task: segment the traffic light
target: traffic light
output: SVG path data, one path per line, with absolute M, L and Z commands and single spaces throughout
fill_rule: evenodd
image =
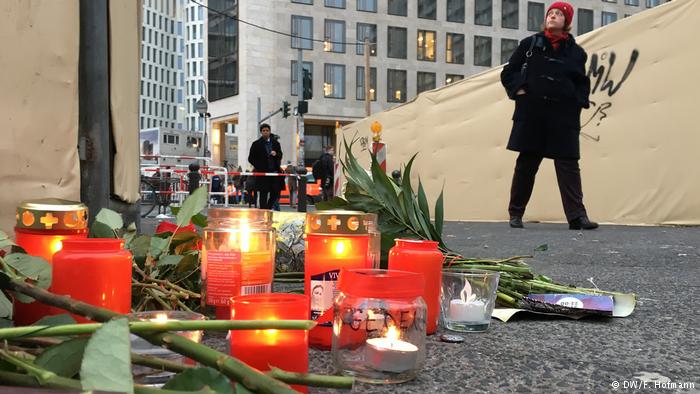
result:
M 283 105 L 282 110 L 283 114 L 283 118 L 286 118 L 290 116 L 290 106 L 289 102 L 285 101 L 283 101 Z
M 312 76 L 309 70 L 303 69 L 303 100 L 308 100 L 312 99 Z
M 308 112 L 308 102 L 306 101 L 298 101 L 298 107 L 297 105 L 298 114 L 301 115 L 302 115 Z

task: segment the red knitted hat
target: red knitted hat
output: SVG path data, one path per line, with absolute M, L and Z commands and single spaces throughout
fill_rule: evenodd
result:
M 559 1 L 551 4 L 547 10 L 547 15 L 551 9 L 558 9 L 564 14 L 565 18 L 565 28 L 571 25 L 573 19 L 574 13 L 574 8 L 568 3 Z

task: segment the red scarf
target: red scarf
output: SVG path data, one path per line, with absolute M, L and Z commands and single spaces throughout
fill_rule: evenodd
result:
M 544 33 L 545 35 L 549 40 L 555 50 L 559 47 L 560 43 L 568 39 L 569 35 L 567 32 L 562 32 L 561 34 L 555 35 L 550 32 L 551 31 L 545 30 Z

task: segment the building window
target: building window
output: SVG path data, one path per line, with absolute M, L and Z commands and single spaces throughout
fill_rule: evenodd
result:
M 436 74 L 429 72 L 417 72 L 417 94 L 420 94 L 422 92 L 434 89 L 436 88 Z
M 306 17 L 294 15 L 292 17 L 292 31 L 291 46 L 292 48 L 313 49 L 313 44 L 312 40 L 313 36 L 313 19 L 310 17 Z
M 528 2 L 528 15 L 527 19 L 528 31 L 540 31 L 542 27 L 544 21 L 544 17 L 545 11 L 543 3 L 532 2 Z
M 368 38 L 370 45 L 370 56 L 376 56 L 377 50 L 377 28 L 376 24 L 357 23 L 357 42 L 363 43 Z M 364 44 L 357 44 L 356 53 L 359 55 L 364 55 Z
M 504 64 L 509 61 L 510 57 L 515 50 L 519 44 L 519 40 L 509 39 L 501 39 L 501 64 Z
M 617 3 L 617 0 L 603 0 L 603 2 L 612 3 Z
M 624 3 L 625 5 L 634 6 L 639 6 L 639 0 L 625 0 Z
M 297 96 L 297 75 L 298 77 L 297 61 L 291 61 L 291 96 Z M 313 63 L 304 61 L 303 64 L 303 69 L 308 72 L 311 77 L 312 81 L 313 81 Z M 313 90 L 313 82 L 312 83 L 312 92 Z
M 208 11 L 208 89 L 209 100 L 213 101 L 238 94 L 239 89 L 238 66 L 238 21 L 234 18 L 238 18 L 238 0 L 217 0 L 217 12 Z M 184 81 L 184 74 L 180 73 L 182 83 Z M 178 57 L 178 63 L 181 67 L 181 57 Z
M 313 0 L 292 0 L 293 3 L 306 4 L 312 5 L 313 4 Z
M 356 69 L 356 100 L 365 100 L 365 68 L 362 66 L 358 66 Z M 370 74 L 369 99 L 372 101 L 376 101 L 377 75 L 377 69 L 374 67 L 370 67 Z
M 474 66 L 482 66 L 491 67 L 492 63 L 492 38 L 483 36 L 474 36 Z
M 344 0 L 325 0 L 323 4 L 327 7 L 338 8 L 342 8 L 342 9 L 346 8 L 346 1 Z
M 335 64 L 325 64 L 324 81 L 324 97 L 329 98 L 337 98 L 341 99 L 345 98 L 345 65 Z
M 405 28 L 389 26 L 388 29 L 388 36 L 387 40 L 388 44 L 388 49 L 387 56 L 391 58 L 407 59 L 407 29 Z
M 646 6 L 647 8 L 651 8 L 660 5 L 662 2 L 662 0 L 646 0 Z
M 610 12 L 602 11 L 601 16 L 601 26 L 604 26 L 614 22 L 617 20 L 617 14 L 612 12 Z
M 388 15 L 404 16 L 408 16 L 407 7 L 407 0 L 388 0 Z
M 465 23 L 465 0 L 447 0 L 446 9 L 446 19 L 448 22 L 452 22 Z
M 198 53 L 199 57 L 204 57 L 204 54 L 203 43 L 198 43 Z
M 465 42 L 464 38 L 464 34 L 452 33 L 446 33 L 446 62 L 449 63 L 460 64 L 464 64 Z
M 435 31 L 418 30 L 417 35 L 417 59 L 427 61 L 435 61 Z
M 405 70 L 387 69 L 387 102 L 406 102 L 407 90 L 407 71 Z
M 377 12 L 377 0 L 357 0 L 357 10 L 360 11 L 373 12 Z
M 463 75 L 459 74 L 446 74 L 445 77 L 445 85 L 447 85 L 463 79 L 464 77 Z
M 492 26 L 492 0 L 475 0 L 475 25 Z
M 518 0 L 502 0 L 502 27 L 504 28 L 519 29 L 519 4 Z
M 175 145 L 179 144 L 179 135 L 163 134 L 163 143 L 166 144 L 175 144 Z
M 345 53 L 345 22 L 343 21 L 326 19 L 325 24 L 324 38 L 326 42 L 323 49 L 328 52 Z
M 589 9 L 585 9 L 579 8 L 578 11 L 577 33 L 580 35 L 592 31 L 594 27 L 594 18 L 593 11 Z
M 418 18 L 437 20 L 437 0 L 418 0 L 417 8 L 418 10 Z

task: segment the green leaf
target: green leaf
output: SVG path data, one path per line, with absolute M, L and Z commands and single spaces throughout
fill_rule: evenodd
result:
M 109 228 L 113 230 L 120 229 L 124 226 L 123 220 L 120 214 L 112 210 L 106 208 L 102 208 L 95 218 L 95 222 L 100 222 L 106 224 Z
M 235 391 L 235 394 L 253 394 L 253 392 L 249 390 L 244 386 L 239 383 L 235 383 L 234 387 Z
M 201 212 L 207 205 L 207 186 L 201 186 L 185 199 L 180 210 L 177 213 L 176 222 L 179 228 L 188 224 L 194 215 Z
M 197 213 L 197 214 L 193 216 L 191 220 L 193 224 L 201 228 L 206 228 L 208 225 L 208 221 L 207 216 L 201 213 Z
M 348 208 L 356 210 L 360 210 L 366 212 L 376 212 L 380 211 L 385 208 L 373 198 L 364 194 L 352 193 L 346 193 L 346 197 L 349 204 Z
M 201 367 L 188 369 L 178 374 L 168 381 L 162 388 L 168 390 L 193 391 L 198 391 L 207 388 L 215 391 L 220 394 L 234 394 L 238 392 L 234 390 L 229 380 L 221 373 L 209 367 Z
M 417 198 L 419 207 L 424 216 L 427 220 L 430 220 L 430 213 L 428 204 L 425 192 L 422 183 L 419 178 L 418 191 Z
M 126 318 L 120 318 L 106 323 L 96 331 L 88 341 L 82 362 L 80 372 L 82 386 L 84 390 L 98 390 L 133 393 L 133 383 L 131 367 L 129 326 Z
M 56 326 L 72 324 L 77 324 L 76 320 L 69 314 L 63 313 L 65 314 L 46 316 L 31 325 L 40 326 Z
M 326 201 L 321 201 L 315 204 L 316 210 L 327 210 L 342 209 L 348 206 L 348 201 L 340 197 L 335 196 L 332 200 Z
M 115 231 L 108 225 L 99 221 L 95 221 L 92 225 L 90 229 L 89 238 L 117 238 Z
M 17 273 L 28 279 L 35 281 L 38 286 L 45 289 L 48 288 L 51 283 L 51 265 L 42 258 L 25 254 L 15 253 L 5 256 L 5 262 L 17 271 Z
M 0 249 L 3 248 L 10 246 L 15 246 L 16 244 L 11 240 L 7 234 L 1 231 L 0 232 Z
M 81 364 L 86 347 L 90 339 L 89 337 L 81 337 L 69 340 L 50 347 L 43 352 L 36 358 L 35 363 L 39 366 L 67 378 L 71 378 L 78 374 L 81 370 Z
M 444 213 L 443 198 L 444 188 L 436 201 L 435 208 L 435 223 L 434 227 L 439 237 L 442 237 L 443 226 L 444 220 Z
M 180 255 L 164 255 L 159 259 L 156 265 L 159 267 L 164 266 L 174 265 L 178 265 L 184 257 Z
M 12 315 L 13 310 L 13 306 L 12 302 L 8 299 L 4 292 L 0 291 L 0 316 L 10 318 Z
M 542 244 L 538 246 L 533 250 L 536 251 L 547 251 L 548 249 L 548 244 Z
M 174 271 L 177 273 L 189 272 L 198 267 L 198 258 L 197 254 L 186 254 L 181 261 L 180 261 Z
M 146 256 L 149 250 L 151 242 L 151 235 L 141 235 L 133 240 L 129 245 L 129 248 L 135 258 L 142 258 Z
M 153 258 L 157 258 L 161 255 L 168 244 L 168 239 L 163 239 L 155 236 L 151 238 L 150 243 L 149 253 Z

